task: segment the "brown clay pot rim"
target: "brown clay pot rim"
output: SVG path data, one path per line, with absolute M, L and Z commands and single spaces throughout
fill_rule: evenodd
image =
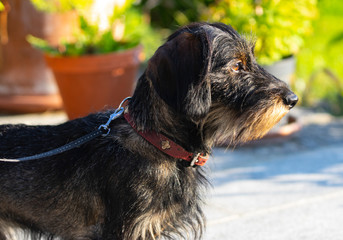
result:
M 139 45 L 135 47 L 127 50 L 103 54 L 86 55 L 78 56 L 52 56 L 47 54 L 43 55 L 48 66 L 52 68 L 54 72 L 67 72 L 71 73 L 86 72 L 95 72 L 102 71 L 107 69 L 120 68 L 124 68 L 133 64 L 139 64 L 140 60 L 140 54 L 143 46 Z

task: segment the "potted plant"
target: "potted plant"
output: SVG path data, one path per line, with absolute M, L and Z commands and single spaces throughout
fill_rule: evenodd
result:
M 312 22 L 317 15 L 316 0 L 303 0 L 299 1 L 295 0 L 284 1 L 274 0 L 220 0 L 214 2 L 203 14 L 203 19 L 214 21 L 219 21 L 227 24 L 231 24 L 238 32 L 248 34 L 254 33 L 256 43 L 255 46 L 255 54 L 259 63 L 265 66 L 265 68 L 281 78 L 286 78 L 282 75 L 288 75 L 287 69 L 293 72 L 295 66 L 293 55 L 297 53 L 304 42 L 304 37 L 312 32 Z M 277 69 L 270 68 L 272 64 L 276 64 Z M 280 60 L 284 60 L 284 62 L 279 63 Z
M 86 8 L 77 6 L 83 1 L 75 0 L 49 0 L 32 0 L 37 7 L 40 3 L 44 3 L 48 6 L 57 2 L 69 4 L 76 3 L 72 9 L 79 15 L 79 27 L 75 31 L 74 39 L 70 41 L 62 40 L 56 45 L 51 45 L 47 42 L 29 35 L 28 41 L 34 46 L 44 51 L 46 62 L 52 69 L 63 100 L 66 113 L 70 119 L 84 116 L 91 112 L 102 110 L 106 107 L 117 106 L 121 100 L 132 93 L 138 68 L 142 58 L 142 45 L 151 43 L 149 36 L 155 36 L 139 11 L 132 6 L 133 0 L 120 1 L 112 0 L 82 0 L 89 4 Z

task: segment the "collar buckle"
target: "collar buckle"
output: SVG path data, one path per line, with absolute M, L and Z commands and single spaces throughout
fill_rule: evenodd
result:
M 194 156 L 191 161 L 190 164 L 191 167 L 199 166 L 203 166 L 207 161 L 209 158 L 209 154 L 199 153 L 195 154 L 194 155 Z

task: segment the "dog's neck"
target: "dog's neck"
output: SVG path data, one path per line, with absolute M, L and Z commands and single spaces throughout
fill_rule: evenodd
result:
M 133 129 L 142 137 L 148 142 L 155 147 L 166 154 L 174 158 L 182 160 L 189 162 L 189 166 L 202 166 L 205 164 L 209 157 L 208 153 L 195 153 L 189 152 L 169 138 L 162 134 L 158 132 L 151 130 L 145 130 L 141 131 L 137 129 L 136 125 L 130 115 L 130 114 L 127 108 L 124 113 L 124 117 Z
M 146 80 L 144 73 L 137 84 L 135 92 L 129 104 L 129 111 L 131 116 L 137 127 L 137 130 L 142 130 L 155 131 L 163 134 L 174 141 L 188 151 L 195 153 L 210 153 L 212 147 L 206 144 L 207 141 L 203 138 L 203 134 L 199 124 L 192 121 L 181 114 L 177 113 L 161 99 L 155 91 L 150 81 Z

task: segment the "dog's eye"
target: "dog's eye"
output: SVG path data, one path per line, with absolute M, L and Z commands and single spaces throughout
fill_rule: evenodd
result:
M 243 64 L 240 60 L 239 62 L 237 62 L 233 65 L 231 69 L 233 70 L 231 71 L 238 72 L 243 69 Z

